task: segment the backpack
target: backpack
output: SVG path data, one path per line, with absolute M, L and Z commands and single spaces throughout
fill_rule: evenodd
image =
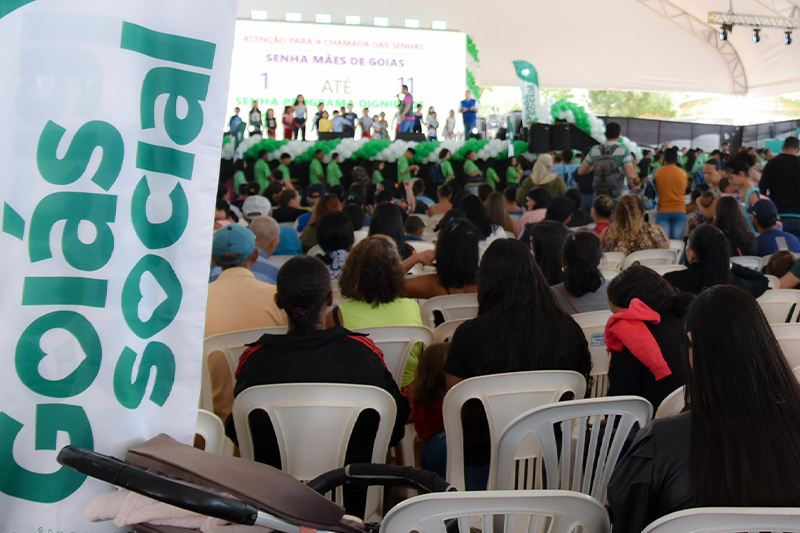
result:
M 433 165 L 431 169 L 431 177 L 434 184 L 436 185 L 445 184 L 445 178 L 441 169 L 440 164 L 436 163 L 438 164 Z
M 592 185 L 594 196 L 607 195 L 613 199 L 619 198 L 622 193 L 625 176 L 615 160 L 613 154 L 617 146 L 609 148 L 604 145 L 600 145 L 600 156 L 594 161 L 593 170 L 593 180 Z

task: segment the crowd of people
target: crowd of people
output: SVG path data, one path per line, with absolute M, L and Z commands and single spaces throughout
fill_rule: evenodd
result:
M 333 153 L 325 173 L 320 151 L 312 164 L 308 183 L 289 175 L 289 161 L 280 160 L 284 169 L 271 171 L 265 158 L 253 181 L 244 180 L 235 199 L 221 186 L 215 222 L 205 335 L 258 327 L 289 326 L 287 335 L 266 334 L 244 352 L 233 380 L 225 357 L 209 358 L 214 412 L 225 421 L 229 437 L 237 438 L 230 416 L 234 397 L 251 386 L 280 383 L 346 383 L 372 385 L 390 392 L 398 408 L 391 443 L 398 443 L 409 420 L 423 444 L 421 458 L 423 468 L 446 475 L 447 440 L 442 419 L 442 398 L 461 381 L 478 376 L 531 370 L 572 370 L 591 382 L 592 359 L 586 339 L 572 315 L 605 310 L 613 312 L 603 335 L 610 355 L 608 396 L 637 395 L 657 408 L 670 393 L 685 385 L 688 405 L 683 415 L 656 421 L 638 431 L 612 475 L 608 496 L 615 531 L 638 531 L 668 512 L 699 506 L 800 506 L 800 443 L 793 440 L 800 413 L 800 388 L 756 300 L 769 288 L 765 274 L 730 263 L 733 256 L 772 256 L 766 269 L 787 289 L 800 285 L 800 240 L 800 140 L 789 137 L 780 155 L 746 150 L 730 155 L 725 146 L 708 154 L 666 146 L 637 160 L 619 140 L 619 125 L 607 124 L 607 142 L 593 148 L 575 162 L 573 153 L 541 154 L 532 166 L 512 158 L 503 180 L 490 181 L 468 155 L 462 176 L 456 176 L 445 149 L 437 168 L 442 180 L 432 200 L 415 172 L 410 149 L 395 181 L 381 175 L 384 167 L 377 161 L 371 172 L 356 166 L 346 190 Z M 477 317 L 459 326 L 450 343 L 414 348 L 398 385 L 384 365 L 379 347 L 354 329 L 378 326 L 423 324 L 417 300 L 472 292 L 478 299 Z M 486 487 L 490 458 L 488 423 L 482 407 L 468 404 L 463 416 L 467 489 Z M 668 248 L 671 239 L 685 241 L 684 269 L 663 275 L 636 263 L 608 281 L 601 271 L 604 253 Z M 377 420 L 366 416 L 355 425 L 345 461 L 369 462 Z M 257 460 L 280 467 L 272 424 L 262 415 L 252 420 Z M 348 494 L 344 503 L 350 513 L 363 512 L 363 494 Z M 473 194 L 470 161 L 482 179 Z

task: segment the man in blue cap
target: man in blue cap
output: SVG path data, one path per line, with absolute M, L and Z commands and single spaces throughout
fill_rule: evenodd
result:
M 772 201 L 765 199 L 761 199 L 747 209 L 750 216 L 759 235 L 756 239 L 758 255 L 762 257 L 773 254 L 780 250 L 787 250 L 794 253 L 800 253 L 800 240 L 790 233 L 781 230 L 777 228 L 778 216 L 777 208 Z
M 259 258 L 259 252 L 256 247 L 255 236 L 251 230 L 238 224 L 229 224 L 216 232 L 212 244 L 212 259 L 213 265 L 210 276 L 209 282 L 214 282 L 221 276 L 223 272 L 233 267 L 239 267 L 247 270 L 256 280 L 268 283 L 275 283 L 260 272 L 253 271 L 253 267 Z

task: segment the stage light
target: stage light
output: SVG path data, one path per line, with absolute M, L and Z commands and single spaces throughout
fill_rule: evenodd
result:
M 373 24 L 374 22 L 374 26 L 387 27 L 389 24 L 389 19 L 386 17 L 374 17 Z
M 792 43 L 792 31 L 786 31 L 785 34 L 785 41 L 784 41 L 786 45 L 791 45 Z
M 724 24 L 721 26 L 721 30 L 719 34 L 719 37 L 721 41 L 727 41 L 729 32 L 732 32 L 733 28 L 734 27 L 730 24 Z
M 446 21 L 433 21 L 432 24 L 432 29 L 437 30 L 445 30 L 447 29 L 447 25 Z
M 316 14 L 315 17 L 315 22 L 318 23 L 327 24 L 331 23 L 332 18 L 330 14 Z
M 753 38 L 753 42 L 755 43 L 759 43 L 761 39 L 760 36 L 760 29 L 758 28 L 756 28 L 752 31 L 754 31 Z
M 294 22 L 298 22 L 302 21 L 302 14 L 298 12 L 286 12 L 285 15 L 285 21 Z
M 404 24 L 406 28 L 419 28 L 420 24 L 418 19 L 405 19 L 405 23 Z
M 345 24 L 350 25 L 360 25 L 361 21 L 361 17 L 357 15 L 347 15 L 345 18 Z
M 250 17 L 253 20 L 267 20 L 268 16 L 268 14 L 266 10 L 251 10 Z

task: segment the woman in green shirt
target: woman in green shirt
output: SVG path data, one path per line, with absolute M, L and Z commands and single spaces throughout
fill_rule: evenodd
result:
M 244 159 L 238 159 L 234 166 L 235 172 L 233 178 L 233 183 L 234 195 L 237 196 L 241 194 L 240 190 L 241 186 L 247 183 L 245 172 L 244 173 L 245 168 Z
M 499 177 L 497 173 L 491 165 L 488 165 L 486 169 L 485 176 L 485 182 L 491 186 L 493 190 L 496 190 L 499 182 Z
M 477 155 L 473 150 L 468 150 L 465 155 L 465 160 L 463 168 L 468 183 L 474 183 L 482 181 L 482 175 L 476 163 Z
M 350 251 L 339 279 L 339 285 L 344 301 L 329 313 L 326 322 L 328 329 L 340 324 L 349 330 L 357 330 L 363 328 L 389 326 L 421 326 L 422 322 L 419 307 L 415 300 L 403 297 L 405 277 L 395 243 L 386 235 L 374 235 L 360 242 Z M 418 343 L 412 349 L 401 380 L 401 386 L 408 386 L 414 381 L 419 358 L 423 347 Z
M 335 152 L 331 156 L 331 160 L 326 169 L 326 180 L 328 184 L 332 187 L 338 185 L 340 185 L 340 181 L 343 174 L 338 164 L 339 158 L 339 154 Z
M 560 175 L 553 173 L 554 164 L 553 157 L 548 154 L 543 154 L 537 160 L 534 166 L 532 174 L 522 182 L 517 192 L 517 202 L 521 205 L 527 205 L 527 193 L 534 188 L 542 188 L 548 191 L 552 199 L 565 195 L 567 191 L 566 183 Z
M 510 159 L 509 166 L 506 173 L 506 185 L 519 185 L 519 177 L 521 172 L 521 168 L 517 159 L 514 155 Z
M 440 151 L 439 156 L 439 164 L 442 175 L 445 183 L 455 178 L 454 170 L 450 161 L 451 155 L 450 150 L 445 148 Z
M 375 185 L 382 183 L 384 179 L 382 175 L 382 171 L 384 168 L 385 163 L 382 161 L 375 161 L 373 165 L 372 180 Z

